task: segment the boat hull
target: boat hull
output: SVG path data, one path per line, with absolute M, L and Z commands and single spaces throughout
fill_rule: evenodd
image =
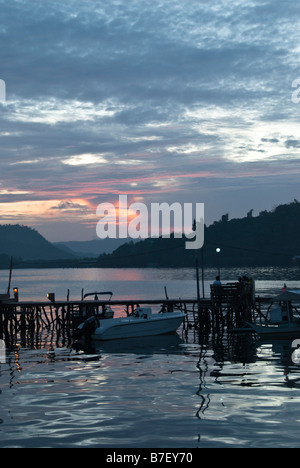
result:
M 180 327 L 184 320 L 186 314 L 180 313 L 166 313 L 164 314 L 155 314 L 151 315 L 151 318 L 146 319 L 131 317 L 116 319 L 102 321 L 92 336 L 93 340 L 99 340 L 106 341 L 122 339 L 161 335 L 173 333 Z
M 0 294 L 0 302 L 5 301 L 11 300 L 10 299 L 10 295 L 8 294 Z
M 300 324 L 287 324 L 275 326 L 269 325 L 264 325 L 248 324 L 259 336 L 264 337 L 280 338 L 281 339 L 300 337 Z

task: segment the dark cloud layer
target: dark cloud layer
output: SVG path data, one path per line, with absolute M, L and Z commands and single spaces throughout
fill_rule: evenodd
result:
M 210 222 L 227 212 L 237 217 L 253 208 L 258 211 L 299 196 L 299 106 L 292 102 L 292 82 L 299 77 L 299 5 L 292 0 L 249 1 L 155 0 L 148 2 L 144 0 L 86 0 L 82 1 L 12 0 L 8 2 L 1 1 L 0 36 L 0 76 L 7 84 L 7 102 L 0 105 L 0 206 L 3 222 L 13 219 L 36 226 L 52 240 L 94 237 L 95 210 L 98 203 L 125 193 L 149 203 L 156 201 L 206 202 L 206 221 Z M 76 220 L 79 228 L 74 232 Z

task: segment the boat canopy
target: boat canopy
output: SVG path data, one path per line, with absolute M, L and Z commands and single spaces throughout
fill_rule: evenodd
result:
M 284 302 L 293 301 L 300 301 L 300 291 L 291 291 L 287 290 L 287 291 L 281 294 L 274 299 L 277 301 L 286 301 Z
M 106 292 L 98 292 L 88 293 L 83 296 L 83 299 L 85 299 L 90 296 L 95 296 L 95 300 L 97 300 L 96 297 L 100 295 L 110 295 L 111 297 L 113 296 L 113 292 L 108 291 Z

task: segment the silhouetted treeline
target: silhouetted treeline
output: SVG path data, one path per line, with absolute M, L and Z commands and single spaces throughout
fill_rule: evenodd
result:
M 8 269 L 10 266 L 10 258 L 8 256 L 4 254 L 0 254 L 0 268 L 3 269 Z
M 229 214 L 222 215 L 221 221 L 217 221 L 209 227 L 205 226 L 204 262 L 207 267 L 220 265 L 230 267 L 249 266 L 286 266 L 293 265 L 300 253 L 300 203 L 295 199 L 291 204 L 278 206 L 272 211 L 263 211 L 257 217 L 253 217 L 253 209 L 249 212 L 245 218 L 229 220 Z M 185 239 L 173 239 L 147 239 L 136 244 L 130 243 L 120 247 L 111 255 L 100 255 L 98 262 L 99 267 L 190 267 L 195 265 L 195 251 L 185 249 Z M 216 248 L 221 248 L 221 253 L 217 254 Z

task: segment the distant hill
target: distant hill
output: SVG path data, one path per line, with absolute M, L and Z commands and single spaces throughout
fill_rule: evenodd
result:
M 296 199 L 293 203 L 276 207 L 273 211 L 263 211 L 257 217 L 253 217 L 253 209 L 249 212 L 245 218 L 229 220 L 229 214 L 222 215 L 221 221 L 217 221 L 209 227 L 205 226 L 204 261 L 206 266 L 217 266 L 219 261 L 222 267 L 259 266 L 288 266 L 294 264 L 296 257 L 300 256 L 300 204 Z M 195 251 L 185 249 L 185 239 L 173 239 L 147 239 L 136 244 L 130 243 L 120 247 L 110 255 L 101 255 L 98 260 L 99 267 L 184 267 L 195 266 Z M 217 248 L 221 248 L 221 254 L 216 253 Z
M 84 241 L 77 241 L 57 242 L 52 244 L 59 248 L 73 254 L 78 257 L 93 258 L 98 258 L 100 254 L 106 253 L 108 254 L 113 252 L 120 246 L 125 244 L 130 239 L 104 239 L 106 240 L 96 239 L 98 240 Z
M 40 260 L 49 261 L 65 259 L 66 260 L 70 260 L 75 257 L 72 253 L 63 251 L 49 242 L 35 230 L 26 226 L 14 225 L 0 225 L 0 266 L 5 267 L 11 256 L 17 261 Z

